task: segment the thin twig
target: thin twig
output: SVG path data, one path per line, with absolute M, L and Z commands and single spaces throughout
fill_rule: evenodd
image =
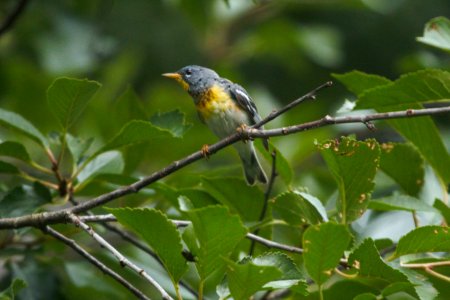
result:
M 259 222 L 263 221 L 266 215 L 266 213 L 271 192 L 272 191 L 276 176 L 277 176 L 276 165 L 276 157 L 277 153 L 275 149 L 271 154 L 272 160 L 271 174 L 266 190 L 264 194 L 264 201 L 262 209 L 259 218 Z M 254 251 L 255 245 L 255 241 L 253 240 L 252 239 L 249 251 L 249 256 L 252 256 Z M 254 230 L 253 234 L 258 235 L 260 228 L 256 228 L 258 229 Z
M 39 227 L 50 224 L 66 222 L 67 215 L 72 213 L 76 214 L 81 213 L 123 196 L 136 192 L 152 183 L 157 181 L 187 166 L 200 159 L 204 158 L 202 151 L 197 151 L 180 160 L 175 161 L 164 168 L 132 184 L 101 195 L 90 200 L 86 201 L 75 207 L 50 212 L 46 212 L 12 218 L 6 218 L 0 219 L 0 229 L 11 229 L 30 226 Z M 255 138 L 264 138 L 275 136 L 285 135 L 331 125 L 334 124 L 357 123 L 365 123 L 369 121 L 378 120 L 416 117 L 446 113 L 450 112 L 450 106 L 445 107 L 418 109 L 393 112 L 379 113 L 357 116 L 332 117 L 328 116 L 318 120 L 288 127 L 266 130 L 262 130 L 251 128 L 243 130 L 246 137 Z M 235 133 L 208 147 L 210 155 L 242 139 L 242 133 Z
M 95 240 L 103 247 L 112 253 L 118 260 L 121 266 L 126 266 L 133 270 L 144 278 L 160 292 L 164 300 L 173 300 L 173 298 L 160 286 L 158 282 L 153 279 L 145 270 L 137 266 L 130 261 L 124 256 L 116 249 L 98 234 L 88 225 L 80 220 L 75 214 L 69 214 L 68 219 L 75 225 L 81 228 L 85 231 Z
M 144 300 L 151 300 L 138 289 L 114 271 L 105 265 L 85 250 L 77 243 L 74 240 L 67 237 L 57 231 L 48 226 L 42 229 L 45 233 L 50 235 L 62 242 L 70 247 L 95 266 L 99 269 L 105 274 L 111 277 L 117 281 L 123 286 L 129 290 L 137 297 Z
M 22 0 L 18 2 L 16 6 L 4 21 L 0 27 L 0 35 L 4 34 L 6 32 L 11 29 L 14 24 L 17 20 L 20 15 L 24 10 L 27 4 L 28 4 L 28 0 Z

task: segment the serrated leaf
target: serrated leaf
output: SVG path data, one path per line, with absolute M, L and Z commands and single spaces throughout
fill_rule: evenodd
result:
M 27 120 L 20 115 L 0 108 L 0 125 L 14 129 L 28 137 L 40 145 L 46 148 L 49 145 L 47 140 L 39 130 L 32 124 Z
M 89 180 L 98 175 L 107 173 L 118 174 L 122 173 L 124 167 L 124 163 L 121 152 L 115 151 L 108 151 L 97 156 L 86 165 L 81 172 L 77 176 L 78 181 L 84 184 Z
M 50 193 L 47 188 L 38 183 L 34 183 L 32 187 L 30 186 L 20 186 L 13 189 L 8 192 L 0 201 L 0 217 L 15 217 L 31 213 L 41 206 L 46 204 L 51 201 L 51 197 Z
M 6 141 L 0 144 L 0 156 L 6 156 L 10 157 L 29 163 L 31 162 L 31 159 L 27 151 L 23 145 L 17 142 L 10 141 Z
M 419 109 L 423 107 L 421 103 L 433 101 L 445 101 L 450 99 L 450 89 L 448 89 L 450 82 L 450 73 L 445 71 L 439 70 L 428 69 L 404 75 L 394 82 L 382 84 L 382 80 L 376 76 L 359 72 L 354 72 L 336 77 L 349 89 L 357 93 L 359 97 L 356 108 L 370 108 L 375 109 L 379 112 L 413 109 Z M 439 134 L 438 130 L 431 117 L 421 117 L 417 118 L 389 120 L 387 122 L 404 137 L 415 145 L 419 151 L 444 181 L 450 181 L 450 156 L 447 151 Z M 368 82 L 365 87 L 372 86 L 368 89 L 360 88 L 360 82 Z M 389 79 L 383 79 L 387 82 Z
M 414 196 L 419 192 L 424 182 L 424 163 L 422 158 L 415 148 L 408 144 L 400 143 L 381 143 L 381 154 L 380 167 L 384 172 L 398 183 L 407 194 Z
M 381 290 L 394 283 L 410 283 L 406 275 L 386 264 L 381 258 L 372 239 L 366 239 L 349 255 L 348 264 L 358 270 L 359 277 L 374 280 L 379 280 L 377 285 Z M 413 288 L 405 289 L 406 292 L 414 296 L 417 296 Z
M 448 252 L 450 248 L 450 233 L 448 227 L 434 226 L 425 226 L 414 229 L 400 239 L 397 246 L 396 250 L 390 259 L 391 260 L 399 257 L 403 255 L 409 254 L 429 252 L 438 252 L 443 251 Z
M 433 205 L 434 208 L 438 209 L 443 217 L 444 217 L 445 221 L 449 226 L 450 222 L 450 207 L 449 207 L 442 201 L 438 199 L 436 199 Z
M 244 221 L 259 221 L 260 216 L 264 201 L 264 194 L 257 186 L 250 186 L 243 180 L 239 178 L 226 177 L 214 178 L 210 178 L 202 177 L 203 186 L 207 192 L 220 202 L 239 214 Z
M 174 284 L 178 282 L 187 269 L 187 265 L 186 261 L 182 255 L 182 247 L 180 235 L 175 225 L 161 212 L 154 209 L 141 209 L 122 208 L 120 209 L 109 209 L 117 218 L 119 222 L 129 228 L 134 232 L 141 236 L 146 243 L 151 247 L 162 261 Z
M 435 300 L 439 293 L 437 291 L 429 281 L 427 277 L 413 270 L 401 267 L 395 264 L 392 266 L 398 270 L 407 277 L 410 283 L 413 284 L 414 293 L 408 293 L 416 297 L 421 300 Z M 407 288 L 403 290 L 407 293 Z
M 444 17 L 437 17 L 432 19 L 425 25 L 424 32 L 422 37 L 418 37 L 417 40 L 418 41 L 431 46 L 450 52 L 450 20 Z
M 279 269 L 273 266 L 256 265 L 251 262 L 248 262 L 244 264 L 238 264 L 231 261 L 227 261 L 228 266 L 227 271 L 228 284 L 231 294 L 235 300 L 240 300 L 247 299 L 262 288 L 265 283 L 269 282 L 281 277 L 282 273 Z
M 278 213 L 282 219 L 290 225 L 299 226 L 306 224 L 317 224 L 324 221 L 327 221 L 326 211 L 322 203 L 318 199 L 313 196 L 303 192 L 292 191 L 281 194 L 271 201 L 274 211 Z
M 20 172 L 18 168 L 12 164 L 2 161 L 0 161 L 0 173 L 11 174 L 19 174 Z
M 75 123 L 87 106 L 89 102 L 100 87 L 101 85 L 97 82 L 93 81 L 76 79 L 64 77 L 56 79 L 49 88 L 47 92 L 47 101 L 50 109 L 59 122 L 64 132 L 67 132 L 70 127 Z
M 276 171 L 286 184 L 289 185 L 292 181 L 293 175 L 293 171 L 289 163 L 280 150 L 275 147 L 272 143 L 269 143 L 269 149 L 276 151 Z M 260 139 L 254 143 L 255 146 L 258 150 L 264 157 L 268 161 L 271 166 L 272 164 L 272 156 L 270 152 L 265 149 Z
M 119 133 L 115 136 L 107 143 L 96 152 L 93 156 L 95 156 L 103 152 L 133 145 L 148 141 L 152 141 L 155 142 L 159 139 L 166 138 L 172 138 L 173 136 L 170 131 L 156 127 L 150 122 L 136 120 L 132 120 L 123 126 Z
M 339 200 L 337 204 L 339 215 L 343 223 L 349 223 L 358 218 L 363 214 L 367 207 L 369 198 L 374 186 L 374 179 L 379 162 L 380 151 L 378 143 L 374 140 L 370 139 L 363 141 L 357 141 L 347 137 L 343 137 L 340 141 L 334 140 L 327 141 L 319 145 L 318 147 L 330 170 L 338 186 L 339 194 Z
M 307 229 L 303 235 L 303 243 L 304 251 L 303 256 L 306 270 L 311 277 L 318 285 L 322 285 L 332 274 L 334 269 L 338 264 L 351 239 L 350 234 L 345 226 L 340 224 L 326 223 L 322 223 L 322 224 L 311 226 Z
M 187 215 L 191 221 L 195 232 L 199 247 L 197 255 L 198 259 L 196 266 L 200 277 L 203 281 L 215 272 L 223 272 L 225 267 L 226 263 L 223 259 L 228 257 L 240 241 L 245 237 L 247 230 L 242 223 L 237 215 L 231 215 L 226 207 L 218 206 L 208 206 L 208 207 L 186 211 Z
M 161 113 L 160 111 L 154 115 L 150 118 L 150 122 L 156 126 L 160 128 L 165 129 L 171 132 L 174 137 L 181 138 L 185 133 L 188 130 L 192 127 L 192 124 L 185 122 L 185 115 L 180 110 L 176 109 L 171 111 Z
M 369 202 L 369 208 L 374 210 L 389 211 L 396 210 L 400 210 L 412 212 L 420 211 L 433 212 L 438 212 L 433 207 L 422 201 L 416 198 L 410 196 L 404 195 L 393 195 L 393 196 L 375 199 L 374 199 Z
M 25 288 L 26 287 L 26 283 L 23 279 L 15 278 L 9 286 L 4 290 L 0 292 L 0 300 L 14 300 L 21 289 Z

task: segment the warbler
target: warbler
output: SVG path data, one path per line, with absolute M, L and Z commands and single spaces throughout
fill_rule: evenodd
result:
M 224 78 L 222 78 L 212 69 L 194 65 L 190 65 L 182 68 L 174 73 L 166 73 L 162 75 L 174 79 L 179 82 L 192 98 L 201 121 L 208 126 L 213 133 L 220 138 L 224 138 L 236 132 L 239 127 L 253 125 L 260 121 L 261 117 L 258 113 L 256 106 L 247 92 L 243 87 Z M 267 184 L 267 177 L 257 157 L 252 141 L 243 141 L 234 144 L 242 162 L 245 177 L 248 184 L 253 185 L 256 180 Z M 265 147 L 267 148 L 267 140 L 264 140 Z M 207 146 L 203 150 L 207 155 Z

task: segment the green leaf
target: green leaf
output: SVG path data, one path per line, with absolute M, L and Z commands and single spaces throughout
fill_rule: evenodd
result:
M 191 200 L 194 208 L 199 208 L 211 205 L 217 204 L 217 201 L 210 194 L 205 191 L 201 189 L 195 188 L 189 188 L 177 189 L 172 186 L 166 184 L 161 182 L 155 182 L 152 186 L 157 192 L 159 194 L 163 195 L 166 199 L 170 201 L 173 206 L 178 208 L 178 200 L 180 196 L 184 196 Z
M 22 289 L 26 287 L 26 285 L 25 281 L 21 279 L 15 278 L 9 286 L 9 287 L 4 290 L 0 292 L 0 300 L 14 300 L 18 292 Z
M 374 280 L 378 280 L 377 288 L 383 289 L 393 283 L 401 282 L 402 283 L 410 283 L 406 275 L 386 264 L 381 258 L 372 239 L 366 239 L 351 253 L 348 259 L 348 263 L 356 269 L 358 269 L 359 277 Z M 405 289 L 410 295 L 416 296 L 414 289 Z
M 374 140 L 370 139 L 363 141 L 357 141 L 347 137 L 343 137 L 340 141 L 334 140 L 326 141 L 318 146 L 322 155 L 326 162 L 338 186 L 339 194 L 339 200 L 337 204 L 339 215 L 343 223 L 349 223 L 358 218 L 363 214 L 367 207 L 369 198 L 374 186 L 374 179 L 379 162 L 380 151 L 378 143 Z
M 12 164 L 2 161 L 0 161 L 0 173 L 11 174 L 19 174 L 20 172 L 18 168 Z
M 421 103 L 433 101 L 448 101 L 450 98 L 450 89 L 446 88 L 450 85 L 450 73 L 445 71 L 439 70 L 428 69 L 404 75 L 394 82 L 382 84 L 380 79 L 368 74 L 360 72 L 355 72 L 348 74 L 340 75 L 345 79 L 341 81 L 350 90 L 357 92 L 359 98 L 356 109 L 369 108 L 373 108 L 380 112 L 411 109 L 418 109 L 422 108 Z M 447 151 L 439 134 L 438 130 L 430 116 L 429 117 L 391 120 L 386 121 L 404 137 L 416 146 L 419 151 L 444 181 L 450 182 L 450 156 Z M 372 86 L 368 89 L 364 89 L 358 88 L 360 82 L 369 82 L 366 87 Z M 340 81 L 342 77 L 337 77 Z
M 182 247 L 180 235 L 175 225 L 163 214 L 159 211 L 154 209 L 141 209 L 122 208 L 120 209 L 109 209 L 117 218 L 119 222 L 129 228 L 134 232 L 141 236 L 146 243 L 151 246 L 163 263 L 169 274 L 174 284 L 178 282 L 187 269 L 186 261 L 182 255 Z
M 85 183 L 89 180 L 100 174 L 110 173 L 114 174 L 118 174 L 122 173 L 124 166 L 124 162 L 121 153 L 117 151 L 110 151 L 101 154 L 96 157 L 87 164 L 78 175 L 77 178 L 79 182 Z
M 387 297 L 393 294 L 404 291 L 406 292 L 415 286 L 410 282 L 396 282 L 389 285 L 382 290 L 382 295 L 385 297 Z
M 422 300 L 435 300 L 439 293 L 438 292 L 429 281 L 429 278 L 411 269 L 403 268 L 396 264 L 391 265 L 398 270 L 406 276 L 411 284 L 414 286 L 414 292 L 408 293 Z M 406 285 L 403 291 L 408 292 Z
M 442 201 L 438 199 L 436 199 L 434 203 L 433 207 L 439 210 L 444 219 L 448 226 L 449 223 L 450 225 L 450 207 L 449 207 Z
M 444 17 L 437 17 L 430 20 L 425 26 L 423 36 L 417 38 L 417 41 L 421 42 L 428 45 L 450 52 L 450 20 Z
M 150 122 L 136 120 L 132 120 L 126 124 L 122 128 L 116 136 L 115 136 L 107 143 L 96 152 L 93 156 L 95 156 L 103 152 L 133 145 L 148 141 L 156 142 L 160 139 L 165 138 L 169 138 L 173 137 L 170 131 L 156 127 Z
M 0 201 L 0 217 L 15 217 L 31 213 L 41 206 L 46 204 L 51 201 L 51 197 L 50 193 L 47 188 L 38 183 L 34 183 L 32 187 L 30 186 L 20 186 L 13 189 L 6 194 Z
M 117 122 L 119 127 L 131 120 L 147 120 L 147 115 L 144 107 L 143 102 L 138 96 L 131 86 L 128 86 L 125 91 L 121 94 L 115 103 L 114 111 L 115 113 L 115 122 Z
M 400 210 L 412 212 L 421 211 L 434 212 L 438 212 L 433 207 L 418 199 L 410 196 L 404 195 L 393 195 L 393 196 L 376 199 L 371 200 L 369 203 L 369 208 L 371 209 L 385 211 Z
M 281 277 L 282 273 L 279 269 L 273 266 L 256 265 L 252 262 L 248 262 L 244 264 L 238 264 L 231 261 L 227 261 L 228 268 L 227 269 L 227 275 L 230 292 L 234 299 L 239 300 L 248 299 L 255 293 L 260 290 L 265 283 L 269 282 Z
M 364 73 L 359 71 L 355 70 L 344 74 L 333 74 L 331 75 L 345 85 L 348 90 L 357 95 L 361 94 L 365 91 L 373 88 L 389 84 L 391 81 L 384 77 L 376 75 Z
M 11 141 L 6 141 L 0 144 L 0 156 L 6 156 L 10 157 L 29 163 L 31 162 L 31 159 L 27 151 L 23 145 L 19 143 Z
M 292 181 L 293 175 L 293 171 L 288 161 L 284 156 L 280 150 L 275 147 L 272 143 L 269 143 L 271 151 L 276 151 L 276 171 L 288 186 Z M 272 165 L 272 156 L 270 152 L 265 149 L 260 139 L 253 144 L 268 162 Z
M 270 281 L 262 286 L 267 289 L 287 289 L 295 286 L 296 291 L 303 294 L 307 294 L 307 285 L 305 280 L 305 276 L 297 267 L 290 257 L 283 253 L 279 252 L 267 252 L 257 257 L 252 260 L 253 264 L 260 266 L 272 266 L 276 268 L 282 272 L 282 276 L 274 281 Z
M 380 299 L 377 296 L 371 293 L 362 293 L 364 294 L 360 294 L 353 298 L 353 300 L 375 300 Z
M 322 203 L 318 199 L 311 195 L 303 192 L 292 191 L 281 194 L 271 201 L 274 211 L 278 213 L 282 219 L 290 225 L 297 226 L 301 226 L 305 224 L 317 224 L 324 221 L 327 221 L 326 211 Z
M 344 225 L 329 223 L 322 223 L 322 224 L 311 226 L 307 229 L 303 235 L 303 242 L 304 252 L 303 256 L 306 270 L 311 277 L 318 285 L 322 285 L 331 275 L 334 269 L 338 264 L 351 239 L 350 234 Z
M 424 182 L 424 163 L 422 158 L 415 148 L 408 144 L 400 143 L 381 143 L 381 154 L 380 167 L 384 172 L 398 183 L 407 194 L 414 196 L 419 192 Z
M 39 130 L 34 127 L 29 121 L 25 119 L 20 115 L 13 112 L 7 111 L 0 108 L 0 125 L 14 129 L 28 137 L 40 145 L 46 148 L 49 146 L 47 139 L 43 135 Z
M 207 192 L 220 202 L 239 214 L 244 221 L 258 221 L 260 216 L 264 201 L 264 194 L 258 187 L 247 185 L 245 181 L 239 178 L 226 177 L 214 178 L 210 178 L 202 177 L 203 186 Z
M 185 115 L 180 110 L 176 109 L 171 111 L 162 113 L 160 112 L 157 113 L 150 118 L 150 122 L 156 126 L 160 128 L 165 129 L 171 132 L 174 137 L 181 138 L 185 133 L 188 130 L 192 127 L 192 124 L 185 122 Z
M 389 259 L 391 260 L 407 254 L 411 254 L 429 252 L 448 252 L 450 248 L 450 237 L 449 228 L 445 227 L 437 226 L 423 226 L 415 229 L 404 236 L 399 240 L 397 248 L 394 254 Z
M 367 293 L 372 293 L 376 294 L 378 290 L 365 284 L 357 280 L 348 280 L 344 279 L 336 282 L 324 291 L 324 299 L 337 299 L 342 300 L 353 299 L 359 295 Z M 311 299 L 318 299 L 318 297 Z
M 237 245 L 245 236 L 247 231 L 240 220 L 238 216 L 230 214 L 226 207 L 218 206 L 211 206 L 203 208 L 185 211 L 191 221 L 196 235 L 199 247 L 197 255 L 198 261 L 196 264 L 199 275 L 203 281 L 214 272 L 223 272 L 225 267 L 226 263 L 223 259 L 228 257 Z
M 90 81 L 86 79 L 82 80 L 70 78 L 62 77 L 56 79 L 49 88 L 47 92 L 47 101 L 50 109 L 59 122 L 64 132 L 67 132 L 70 127 L 75 123 L 87 106 L 89 102 L 100 87 L 101 86 L 98 82 Z
M 75 137 L 69 134 L 66 134 L 66 136 L 67 146 L 72 156 L 72 157 L 74 164 L 78 164 L 82 161 L 83 157 L 83 156 L 89 148 L 94 140 L 93 138 L 88 139 L 86 140 L 81 138 Z

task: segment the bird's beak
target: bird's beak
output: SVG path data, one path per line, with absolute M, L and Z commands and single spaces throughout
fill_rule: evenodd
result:
M 178 81 L 182 79 L 182 76 L 180 74 L 176 73 L 165 73 L 163 74 L 162 75 L 162 76 L 174 79 Z
M 183 88 L 183 89 L 187 91 L 189 88 L 189 84 L 184 80 L 183 80 L 182 76 L 178 73 L 165 73 L 161 75 L 168 78 L 176 79 L 175 80 L 180 83 Z

